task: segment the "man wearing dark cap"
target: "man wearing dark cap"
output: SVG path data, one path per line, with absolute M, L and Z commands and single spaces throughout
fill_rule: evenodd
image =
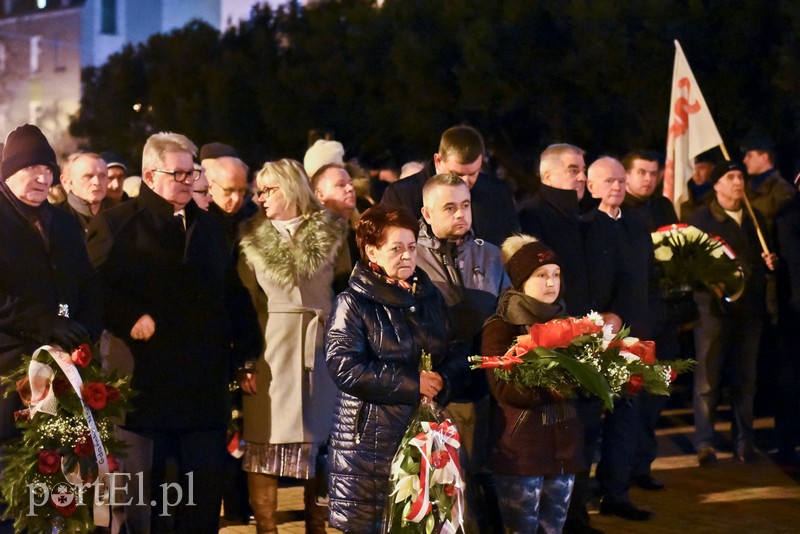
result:
M 715 165 L 716 160 L 710 150 L 694 158 L 694 172 L 687 184 L 689 198 L 681 203 L 679 215 L 681 221 L 688 221 L 695 212 L 701 207 L 709 204 L 714 199 L 713 186 L 709 180 L 709 176 Z
M 753 404 L 756 380 L 756 366 L 759 340 L 765 309 L 765 277 L 767 269 L 774 270 L 777 264 L 777 255 L 762 253 L 753 220 L 743 206 L 745 191 L 745 170 L 739 163 L 723 162 L 714 167 L 710 177 L 716 196 L 710 205 L 700 209 L 688 222 L 705 232 L 721 237 L 734 251 L 745 272 L 745 290 L 738 300 L 730 303 L 721 297 L 723 291 L 697 290 L 694 295 L 699 311 L 700 323 L 695 331 L 696 363 L 694 382 L 695 445 L 701 467 L 717 462 L 714 438 L 716 413 L 723 374 L 728 376 L 734 420 L 733 429 L 734 458 L 742 462 L 752 462 L 758 459 L 753 443 Z M 756 209 L 755 215 L 762 228 L 766 224 L 763 217 Z
M 773 142 L 766 136 L 753 136 L 745 142 L 743 162 L 749 176 L 746 185 L 746 194 L 753 208 L 759 210 L 765 218 L 767 223 L 765 231 L 771 229 L 773 220 L 779 208 L 794 196 L 794 192 L 789 182 L 784 179 L 775 165 L 775 148 Z
M 20 364 L 22 354 L 30 354 L 39 346 L 50 343 L 58 344 L 68 351 L 80 343 L 98 339 L 102 328 L 102 310 L 98 285 L 84 245 L 83 233 L 77 223 L 66 213 L 51 206 L 47 201 L 48 189 L 59 172 L 55 154 L 42 133 L 36 126 L 26 124 L 15 129 L 7 137 L 0 166 L 0 290 L 0 375 L 6 375 Z M 0 441 L 15 436 L 13 411 L 21 408 L 17 395 L 0 400 Z
M 109 207 L 117 205 L 128 198 L 127 194 L 124 192 L 123 185 L 127 175 L 127 167 L 120 157 L 115 153 L 106 151 L 100 154 L 101 158 L 105 161 L 107 168 L 108 184 L 105 204 Z

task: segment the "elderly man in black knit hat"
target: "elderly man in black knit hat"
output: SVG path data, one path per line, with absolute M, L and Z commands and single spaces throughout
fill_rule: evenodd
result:
M 759 459 L 753 445 L 753 404 L 756 380 L 756 365 L 762 321 L 765 311 L 765 274 L 767 269 L 774 270 L 778 259 L 774 253 L 768 254 L 761 251 L 754 221 L 743 206 L 745 191 L 745 170 L 739 163 L 723 162 L 714 167 L 710 179 L 715 192 L 715 199 L 692 216 L 689 223 L 706 232 L 721 237 L 734 251 L 746 274 L 745 289 L 740 298 L 734 302 L 728 302 L 709 291 L 695 291 L 701 324 L 695 329 L 696 365 L 694 387 L 695 445 L 700 465 L 705 466 L 716 462 L 714 423 L 723 373 L 729 377 L 733 415 L 734 458 L 745 463 Z M 761 212 L 754 210 L 755 216 L 761 228 L 767 227 Z
M 7 136 L 0 168 L 0 294 L 0 376 L 19 366 L 21 354 L 30 354 L 41 345 L 53 343 L 69 350 L 80 343 L 98 338 L 102 329 L 101 320 L 102 315 L 100 294 L 84 243 L 83 233 L 75 220 L 66 213 L 51 206 L 47 201 L 48 190 L 58 172 L 55 153 L 42 133 L 36 126 L 26 124 L 15 129 Z M 15 436 L 13 412 L 20 407 L 16 395 L 0 401 L 0 441 Z

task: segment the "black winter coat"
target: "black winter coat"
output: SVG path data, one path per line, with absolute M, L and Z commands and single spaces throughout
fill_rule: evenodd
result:
M 416 295 L 388 283 L 359 262 L 354 269 L 347 288 L 337 297 L 326 331 L 326 359 L 329 370 L 339 390 L 335 407 L 330 456 L 330 525 L 343 531 L 364 534 L 379 532 L 388 486 L 390 464 L 419 401 L 419 358 L 423 349 L 432 354 L 434 370 L 442 376 L 445 386 L 436 400 L 441 404 L 447 401 L 453 384 L 457 384 L 468 370 L 466 354 L 448 340 L 446 308 L 443 298 L 425 273 L 419 269 Z
M 0 374 L 5 374 L 19 366 L 21 354 L 30 354 L 41 345 L 53 342 L 51 338 L 55 320 L 59 312 L 59 304 L 67 304 L 70 317 L 82 324 L 96 340 L 102 331 L 102 304 L 95 274 L 87 257 L 83 234 L 76 221 L 66 213 L 45 202 L 41 207 L 41 218 L 47 227 L 48 247 L 35 226 L 24 216 L 16 199 L 4 184 L 0 184 Z M 15 394 L 3 401 L 0 425 L 0 438 L 14 434 L 13 409 L 19 409 Z
M 588 269 L 584 249 L 584 234 L 585 226 L 579 215 L 577 193 L 573 190 L 562 190 L 542 184 L 535 197 L 520 205 L 519 218 L 522 232 L 536 237 L 552 248 L 558 256 L 561 263 L 562 275 L 562 296 L 566 303 L 566 313 L 573 316 L 581 316 L 591 311 L 591 301 Z M 607 310 L 596 310 L 602 312 Z
M 208 215 L 191 202 L 185 207 L 187 228 L 185 234 L 171 204 L 144 185 L 138 197 L 95 216 L 89 227 L 88 244 L 89 256 L 100 274 L 104 295 L 107 328 L 129 345 L 134 358 L 133 388 L 140 393 L 133 400 L 134 410 L 127 416 L 126 427 L 136 431 L 224 428 L 230 416 L 227 399 L 231 360 L 257 356 L 261 343 L 245 340 L 260 336 L 251 302 L 239 295 L 245 291 L 234 272 L 223 231 Z M 234 298 L 249 305 L 250 329 L 232 329 L 229 312 Z M 148 341 L 134 340 L 129 336 L 133 326 L 143 314 L 149 314 L 155 321 L 155 333 Z

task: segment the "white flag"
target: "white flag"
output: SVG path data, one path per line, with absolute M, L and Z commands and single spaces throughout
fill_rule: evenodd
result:
M 681 203 L 688 198 L 688 182 L 694 172 L 694 157 L 723 143 L 721 137 L 695 79 L 680 45 L 676 39 L 676 51 L 674 65 L 668 129 L 666 163 L 663 194 L 673 201 L 677 212 Z

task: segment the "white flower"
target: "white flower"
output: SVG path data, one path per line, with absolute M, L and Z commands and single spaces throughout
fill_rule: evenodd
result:
M 660 232 L 656 231 L 651 233 L 651 237 L 654 245 L 659 245 L 664 239 L 664 235 Z
M 605 323 L 601 314 L 592 310 L 589 314 L 587 314 L 586 318 L 592 321 L 595 325 L 599 326 L 603 326 Z
M 404 501 L 410 497 L 412 501 L 416 500 L 420 490 L 419 479 L 418 475 L 407 475 L 400 478 L 395 487 L 394 493 L 395 497 L 394 502 L 397 503 Z
M 615 338 L 615 334 L 612 331 L 613 325 L 607 324 L 602 326 L 602 341 L 601 345 L 604 352 L 607 349 L 611 341 Z
M 672 259 L 673 255 L 672 249 L 668 246 L 663 245 L 657 248 L 656 248 L 654 253 L 656 260 L 663 262 L 668 261 Z
M 715 258 L 720 258 L 722 257 L 724 253 L 724 249 L 721 243 L 719 242 L 715 242 L 713 247 L 710 251 L 711 256 Z
M 620 356 L 622 356 L 628 364 L 634 363 L 639 361 L 642 359 L 641 358 L 627 351 L 620 351 Z
M 693 226 L 688 226 L 682 230 L 682 234 L 686 237 L 687 240 L 692 241 L 698 241 L 702 238 L 706 236 L 705 232 L 704 232 L 697 228 Z

